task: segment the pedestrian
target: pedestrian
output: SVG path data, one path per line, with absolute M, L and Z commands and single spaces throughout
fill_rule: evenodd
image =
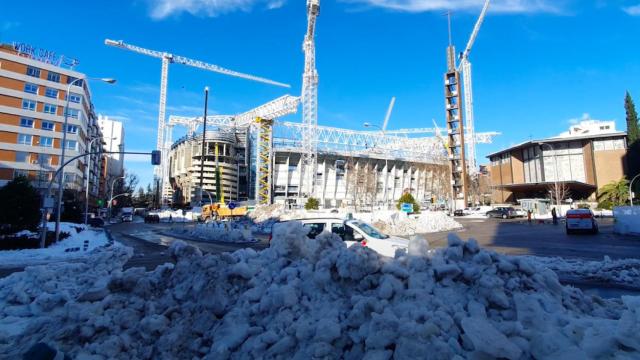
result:
M 170 214 L 169 219 L 170 223 L 172 223 L 172 214 Z
M 530 208 L 528 211 L 527 209 L 527 218 L 529 225 L 531 222 L 532 210 L 531 212 Z
M 552 218 L 553 220 L 553 224 L 556 225 L 558 224 L 558 219 L 556 211 L 556 208 L 554 207 L 551 212 Z

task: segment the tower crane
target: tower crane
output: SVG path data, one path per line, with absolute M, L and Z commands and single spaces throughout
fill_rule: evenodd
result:
M 166 163 L 168 159 L 168 149 L 164 141 L 165 131 L 165 120 L 167 89 L 169 64 L 174 63 L 181 64 L 226 75 L 282 87 L 290 88 L 290 85 L 278 82 L 264 78 L 235 71 L 223 68 L 219 66 L 188 58 L 170 53 L 147 49 L 126 43 L 121 40 L 115 41 L 116 40 L 105 39 L 105 45 L 116 47 L 152 57 L 158 58 L 162 60 L 161 73 L 158 123 L 157 148 L 162 152 L 162 164 Z M 168 173 L 166 167 L 156 166 L 154 173 L 161 183 L 160 188 L 164 195 L 164 189 L 168 184 Z
M 305 58 L 302 87 L 302 115 L 304 127 L 303 134 L 303 140 L 302 169 L 303 173 L 302 182 L 302 192 L 303 196 L 308 197 L 312 196 L 313 190 L 313 181 L 315 172 L 317 157 L 317 111 L 318 101 L 317 97 L 318 85 L 319 80 L 315 62 L 315 48 L 314 39 L 316 24 L 316 20 L 319 15 L 320 9 L 320 0 L 307 0 L 307 31 L 303 43 L 303 50 Z
M 476 144 L 474 121 L 473 98 L 471 64 L 469 60 L 469 55 L 485 17 L 491 0 L 485 0 L 484 4 L 479 17 L 474 27 L 466 47 L 460 56 L 460 61 L 457 70 L 462 72 L 464 97 L 464 106 L 466 121 L 466 128 L 470 137 L 466 138 L 468 150 L 467 163 L 470 174 L 473 175 L 477 173 Z

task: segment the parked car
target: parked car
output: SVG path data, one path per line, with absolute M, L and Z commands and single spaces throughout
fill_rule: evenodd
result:
M 486 213 L 487 217 L 492 218 L 498 218 L 507 219 L 512 218 L 516 216 L 516 212 L 514 208 L 512 207 L 497 207 L 492 210 Z
M 94 218 L 89 218 L 87 222 L 91 227 L 103 227 L 104 225 L 104 221 L 102 218 L 96 217 L 92 217 Z
M 464 211 L 466 210 L 460 209 L 456 209 L 458 210 L 454 210 L 454 216 L 463 216 L 465 215 Z
M 515 217 L 527 217 L 527 211 L 521 208 L 516 208 L 515 211 Z
M 595 219 L 593 212 L 589 209 L 571 209 L 566 212 L 565 216 L 566 220 L 566 224 L 565 226 L 567 234 L 572 234 L 579 231 L 588 232 L 593 234 L 597 234 L 599 230 L 597 221 Z
M 121 217 L 122 222 L 132 222 L 133 220 L 133 215 L 130 213 L 125 213 L 127 214 L 123 214 Z
M 159 223 L 160 221 L 160 219 L 158 215 L 154 215 L 150 214 L 144 217 L 144 222 L 147 223 Z
M 409 240 L 398 237 L 386 235 L 374 227 L 360 220 L 348 220 L 337 218 L 315 218 L 313 219 L 303 219 L 284 221 L 274 224 L 274 230 L 286 223 L 293 221 L 301 222 L 304 226 L 310 229 L 307 236 L 312 239 L 325 231 L 333 233 L 341 237 L 345 242 L 347 246 L 351 246 L 355 244 L 368 247 L 384 256 L 393 257 L 397 249 L 408 249 Z

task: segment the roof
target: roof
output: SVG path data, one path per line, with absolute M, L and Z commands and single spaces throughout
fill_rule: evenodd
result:
M 488 154 L 486 157 L 488 158 L 493 156 L 531 145 L 534 145 L 542 143 L 551 143 L 572 141 L 589 139 L 593 139 L 615 137 L 623 137 L 627 136 L 627 132 L 621 131 L 620 132 L 616 132 L 597 134 L 589 134 L 585 135 L 573 136 L 554 137 L 543 139 L 537 139 L 526 141 L 502 150 Z

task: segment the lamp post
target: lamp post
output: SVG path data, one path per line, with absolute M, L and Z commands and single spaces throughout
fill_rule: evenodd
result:
M 109 214 L 109 219 L 111 219 L 112 215 L 112 204 L 113 194 L 115 182 L 119 179 L 123 179 L 126 177 L 124 176 L 120 176 L 118 177 L 117 177 L 112 180 L 110 194 L 110 199 L 108 204 Z
M 388 160 L 386 154 L 385 156 L 385 177 L 384 184 L 383 201 L 385 205 L 386 209 L 384 210 L 388 209 L 387 189 L 388 187 Z M 365 127 L 377 127 L 381 132 L 383 136 L 385 135 L 385 131 L 380 126 L 366 122 L 362 124 Z
M 210 192 L 203 189 L 201 190 L 206 193 L 208 195 L 210 202 L 210 204 L 213 204 L 212 196 L 211 196 Z
M 558 211 L 561 211 L 560 206 L 560 200 L 558 195 L 559 191 L 558 184 L 559 173 L 558 175 L 557 159 L 556 154 L 553 148 L 550 144 L 539 142 L 541 143 L 538 143 L 541 147 L 545 145 L 549 147 L 549 149 L 553 152 L 554 164 L 554 191 L 556 199 L 556 206 L 558 207 Z M 543 153 L 542 160 L 542 166 L 544 169 L 544 155 Z
M 80 81 L 84 81 L 89 79 L 102 81 L 113 85 L 117 80 L 110 78 L 77 78 L 68 84 L 66 94 L 66 102 L 64 110 L 64 119 L 62 131 L 63 134 L 61 148 L 61 157 L 59 163 L 62 168 L 65 161 L 66 139 L 69 107 L 71 86 Z M 59 173 L 58 182 L 57 210 L 56 219 L 55 235 L 56 243 L 59 239 L 60 225 L 62 200 L 64 185 L 64 169 Z
M 633 183 L 636 179 L 640 177 L 640 174 L 638 174 L 630 181 L 629 188 L 630 206 L 633 206 L 633 194 L 632 187 Z
M 206 86 L 204 90 L 205 94 L 204 112 L 203 123 L 202 144 L 201 149 L 200 172 L 200 179 L 199 183 L 200 191 L 200 197 L 198 201 L 202 202 L 202 193 L 204 190 L 203 184 L 204 178 L 204 168 L 206 144 L 206 136 L 207 118 L 208 100 L 209 88 Z M 219 196 L 218 192 L 216 196 Z

